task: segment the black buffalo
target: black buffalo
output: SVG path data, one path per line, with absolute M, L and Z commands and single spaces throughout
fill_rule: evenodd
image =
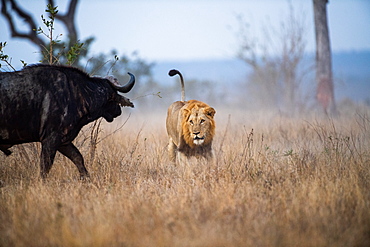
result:
M 130 100 L 118 94 L 118 92 L 126 93 L 130 91 L 135 83 L 135 77 L 130 73 L 130 81 L 124 86 L 118 85 L 115 78 L 108 78 L 92 77 L 77 68 L 63 66 L 45 65 L 34 65 L 15 72 L 0 72 L 0 150 L 7 155 L 11 154 L 10 147 L 14 145 L 31 142 L 41 142 L 42 148 L 40 162 L 41 177 L 45 178 L 52 166 L 57 151 L 69 158 L 77 167 L 81 177 L 88 177 L 88 172 L 85 167 L 83 158 L 80 152 L 72 143 L 83 126 L 101 117 L 110 122 L 121 114 L 121 106 L 134 107 Z

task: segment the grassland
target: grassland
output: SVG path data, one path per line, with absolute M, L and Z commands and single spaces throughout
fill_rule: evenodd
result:
M 297 118 L 288 118 L 278 115 L 257 113 L 231 112 L 226 109 L 219 109 L 217 115 L 217 133 L 214 144 L 218 164 L 197 163 L 187 166 L 174 166 L 169 163 L 166 151 L 167 138 L 164 126 L 164 113 L 154 117 L 150 114 L 133 113 L 124 126 L 113 134 L 109 135 L 125 121 L 126 116 L 110 125 L 104 123 L 95 150 L 90 143 L 90 129 L 86 128 L 76 141 L 85 158 L 92 179 L 87 182 L 78 181 L 78 171 L 71 162 L 62 156 L 57 157 L 48 179 L 44 182 L 39 179 L 38 155 L 39 145 L 26 145 L 13 147 L 13 155 L 6 157 L 0 153 L 0 246 L 370 246 L 370 110 L 362 108 L 335 118 L 309 116 Z

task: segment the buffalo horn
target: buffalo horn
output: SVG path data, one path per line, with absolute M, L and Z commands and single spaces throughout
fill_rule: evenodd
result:
M 128 83 L 127 84 L 123 86 L 119 86 L 118 81 L 116 78 L 110 76 L 106 78 L 110 81 L 110 82 L 113 87 L 118 91 L 122 93 L 128 93 L 133 87 L 135 83 L 135 77 L 132 73 L 128 72 L 129 76 L 130 74 L 130 79 Z

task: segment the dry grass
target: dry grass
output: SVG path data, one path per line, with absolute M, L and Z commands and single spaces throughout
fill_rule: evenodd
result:
M 218 126 L 214 147 L 218 158 L 217 166 L 205 163 L 182 167 L 175 167 L 169 164 L 166 149 L 167 138 L 164 127 L 164 114 L 153 120 L 148 114 L 142 118 L 132 116 L 122 130 L 101 141 L 97 147 L 94 161 L 86 163 L 91 175 L 91 182 L 79 182 L 77 170 L 72 163 L 59 155 L 46 182 L 39 181 L 38 146 L 28 145 L 13 148 L 14 154 L 6 158 L 0 153 L 0 179 L 2 183 L 0 190 L 0 246 L 370 246 L 370 116 L 367 110 L 332 119 L 323 118 L 289 119 L 279 116 L 267 117 L 261 114 L 232 113 L 229 122 L 227 110 L 219 110 L 216 119 Z M 76 141 L 87 161 L 89 161 L 89 146 L 82 135 Z M 99 135 L 104 137 L 112 127 L 104 124 L 104 132 Z

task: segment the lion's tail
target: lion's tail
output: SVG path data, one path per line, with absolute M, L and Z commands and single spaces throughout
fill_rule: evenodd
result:
M 172 77 L 173 76 L 177 75 L 178 74 L 180 78 L 181 86 L 181 101 L 185 101 L 185 89 L 183 77 L 181 73 L 177 70 L 175 69 L 171 69 L 173 70 L 170 70 L 168 74 Z

